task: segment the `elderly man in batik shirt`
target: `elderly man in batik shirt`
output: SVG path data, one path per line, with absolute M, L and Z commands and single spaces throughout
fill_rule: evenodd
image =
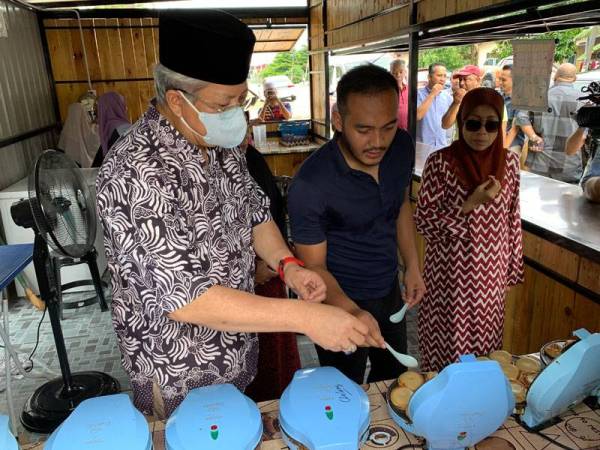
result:
M 160 19 L 160 63 L 155 70 L 156 97 L 146 112 L 109 151 L 97 179 L 98 210 L 103 224 L 105 245 L 113 289 L 112 314 L 124 367 L 131 379 L 135 405 L 144 413 L 167 418 L 193 387 L 229 382 L 243 390 L 255 377 L 258 351 L 256 332 L 286 331 L 304 333 L 320 345 L 336 351 L 351 351 L 364 344 L 368 327 L 347 312 L 322 303 L 327 293 L 322 279 L 291 255 L 270 215 L 267 198 L 248 173 L 243 151 L 239 147 L 247 131 L 243 108 L 248 91 L 246 80 L 255 37 L 250 29 L 240 21 L 221 11 L 167 12 Z M 254 262 L 257 255 L 267 263 L 303 301 L 272 299 L 253 295 Z

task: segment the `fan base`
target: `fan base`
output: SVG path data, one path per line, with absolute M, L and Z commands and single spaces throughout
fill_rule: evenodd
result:
M 92 371 L 72 373 L 73 390 L 69 393 L 64 391 L 64 383 L 62 378 L 56 378 L 40 386 L 27 401 L 21 414 L 21 422 L 27 430 L 38 433 L 49 433 L 59 426 L 82 401 L 90 398 L 118 393 L 121 389 L 117 380 L 104 373 Z

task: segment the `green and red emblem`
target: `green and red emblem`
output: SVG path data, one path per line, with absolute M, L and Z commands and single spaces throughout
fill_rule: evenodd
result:
M 213 425 L 210 428 L 211 439 L 216 440 L 218 438 L 219 432 L 218 427 L 217 425 Z
M 467 432 L 460 432 L 458 436 L 457 437 L 458 440 L 460 441 L 464 440 L 467 436 Z
M 325 413 L 327 417 L 329 420 L 333 420 L 333 411 L 330 405 L 326 405 L 325 408 Z

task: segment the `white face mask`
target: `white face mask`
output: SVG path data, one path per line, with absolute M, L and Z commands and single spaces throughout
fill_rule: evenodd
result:
M 239 146 L 246 136 L 247 130 L 247 122 L 243 111 L 241 107 L 234 107 L 219 113 L 208 113 L 199 111 L 187 98 L 183 92 L 179 91 L 183 98 L 194 110 L 207 131 L 205 135 L 202 135 L 196 131 L 187 123 L 183 117 L 179 117 L 182 121 L 191 131 L 202 139 L 210 146 L 216 146 L 224 148 L 231 148 Z

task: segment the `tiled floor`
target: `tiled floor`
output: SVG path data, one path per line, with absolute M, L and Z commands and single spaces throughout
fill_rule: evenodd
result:
M 95 370 L 108 373 L 119 381 L 124 392 L 130 392 L 129 380 L 120 363 L 120 356 L 111 322 L 110 312 L 101 312 L 98 304 L 78 309 L 65 310 L 62 325 L 71 371 Z M 19 414 L 27 398 L 49 378 L 40 377 L 44 372 L 42 365 L 55 372 L 55 377 L 60 374 L 50 322 L 47 314 L 40 327 L 40 342 L 34 358 L 34 369 L 32 373 L 38 377 L 12 378 L 13 396 L 16 409 Z M 35 345 L 37 328 L 42 314 L 24 299 L 10 303 L 9 320 L 11 342 L 15 347 L 21 359 L 25 360 Z M 318 366 L 318 360 L 314 346 L 308 338 L 300 335 L 298 342 L 302 367 Z M 407 317 L 409 353 L 418 357 L 415 311 L 409 311 Z M 8 409 L 5 390 L 4 363 L 4 351 L 0 348 L 0 414 L 7 414 Z M 26 432 L 25 437 L 30 441 L 37 441 L 40 436 Z M 72 301 L 82 297 L 82 294 L 72 294 L 67 300 Z M 20 433 L 25 430 L 18 423 Z

